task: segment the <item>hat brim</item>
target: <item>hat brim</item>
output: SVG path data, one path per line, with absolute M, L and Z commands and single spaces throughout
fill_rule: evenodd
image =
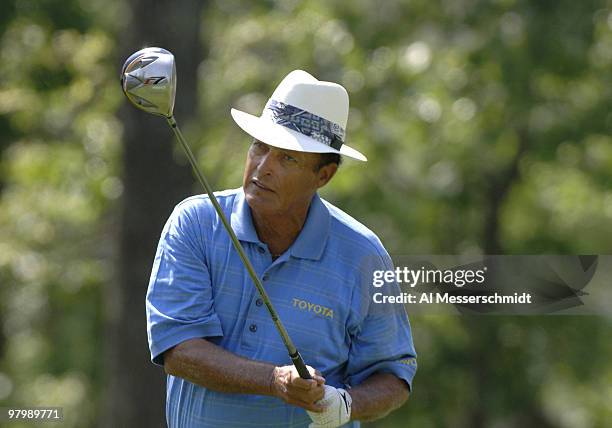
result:
M 367 158 L 360 152 L 344 144 L 337 150 L 312 138 L 286 127 L 236 109 L 232 108 L 231 115 L 238 126 L 247 133 L 258 140 L 270 145 L 280 148 L 297 151 L 317 153 L 337 153 L 361 161 L 367 161 Z

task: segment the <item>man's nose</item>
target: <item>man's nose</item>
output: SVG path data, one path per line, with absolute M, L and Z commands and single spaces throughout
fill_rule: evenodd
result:
M 272 173 L 276 167 L 276 157 L 271 149 L 266 153 L 260 157 L 260 160 L 257 167 L 259 174 L 263 175 L 267 175 Z

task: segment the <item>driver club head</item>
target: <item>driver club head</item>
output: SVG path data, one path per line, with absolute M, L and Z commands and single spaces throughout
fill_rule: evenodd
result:
M 172 117 L 175 99 L 176 87 L 176 70 L 174 56 L 167 50 L 156 47 L 148 47 L 134 53 L 127 59 L 122 68 L 121 75 L 121 85 L 124 92 L 129 101 L 138 108 L 150 113 L 167 117 Z

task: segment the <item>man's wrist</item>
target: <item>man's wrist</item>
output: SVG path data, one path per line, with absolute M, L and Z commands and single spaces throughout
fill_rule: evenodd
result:
M 276 384 L 277 371 L 278 367 L 274 366 L 272 366 L 268 376 L 268 383 L 269 395 L 276 397 L 278 396 Z

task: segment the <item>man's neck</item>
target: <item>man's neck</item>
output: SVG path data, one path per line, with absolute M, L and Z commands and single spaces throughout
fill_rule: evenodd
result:
M 304 226 L 308 212 L 309 204 L 298 210 L 293 210 L 289 213 L 285 213 L 272 215 L 269 214 L 263 215 L 251 210 L 254 225 L 259 239 L 267 245 L 271 253 L 273 258 L 275 258 L 284 253 L 293 243 Z

